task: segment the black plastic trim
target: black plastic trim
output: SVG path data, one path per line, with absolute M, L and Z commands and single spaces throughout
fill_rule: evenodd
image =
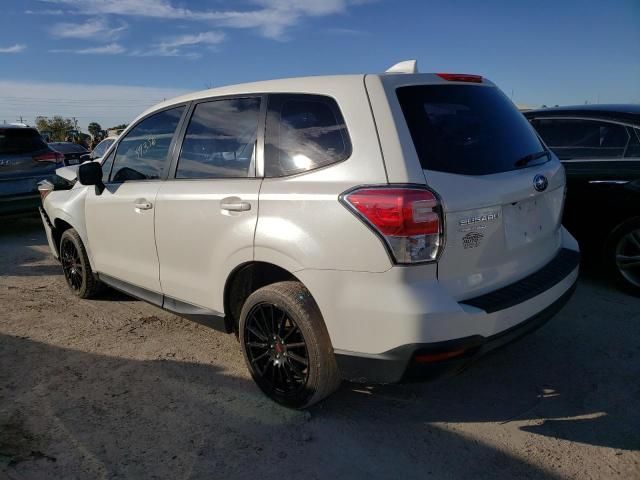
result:
M 162 308 L 163 298 L 163 294 L 149 290 L 129 283 L 102 273 L 97 273 L 98 279 L 109 286 L 124 293 Z
M 526 301 L 548 290 L 561 281 L 574 270 L 578 267 L 580 260 L 580 255 L 578 251 L 562 248 L 553 259 L 538 271 L 514 283 L 502 288 L 480 296 L 465 300 L 460 303 L 482 309 L 488 313 L 492 313 L 509 308 Z
M 184 318 L 193 321 L 222 332 L 232 333 L 222 313 L 185 302 L 164 295 L 129 283 L 99 272 L 98 276 L 99 280 L 117 290 L 141 300 L 145 301 Z
M 190 320 L 220 331 L 231 334 L 231 330 L 227 328 L 224 315 L 218 312 L 204 308 L 166 296 L 165 295 L 162 308 Z

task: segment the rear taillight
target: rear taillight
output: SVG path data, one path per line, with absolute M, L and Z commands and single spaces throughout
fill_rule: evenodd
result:
M 58 152 L 46 152 L 42 154 L 36 155 L 31 158 L 36 161 L 41 162 L 62 163 L 64 160 L 64 155 Z
M 466 74 L 446 73 L 437 73 L 436 75 L 445 80 L 450 81 L 464 82 L 477 83 L 482 83 L 483 77 L 479 75 Z
M 426 189 L 415 187 L 363 187 L 343 195 L 342 198 L 348 207 L 367 222 L 384 240 L 397 263 L 407 264 L 432 261 L 437 258 L 441 244 L 441 238 L 443 230 L 441 209 L 438 199 L 434 193 Z

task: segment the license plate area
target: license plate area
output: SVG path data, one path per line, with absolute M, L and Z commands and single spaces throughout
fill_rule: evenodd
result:
M 542 195 L 510 204 L 503 207 L 503 214 L 505 234 L 505 239 L 507 248 L 511 249 L 526 245 L 536 241 L 553 233 L 557 229 L 558 215 L 558 208 L 554 207 L 554 201 L 550 201 L 551 193 L 543 196 Z

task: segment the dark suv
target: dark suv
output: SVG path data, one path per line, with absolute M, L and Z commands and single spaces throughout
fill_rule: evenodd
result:
M 46 179 L 53 182 L 56 169 L 64 165 L 64 155 L 48 146 L 44 141 L 37 130 L 33 128 L 7 125 L 0 125 L 0 215 L 16 214 L 31 211 L 36 212 L 39 204 L 39 196 L 37 186 L 40 181 Z
M 579 241 L 586 258 L 603 258 L 606 267 L 620 284 L 636 294 L 640 293 L 640 105 L 584 105 L 571 107 L 559 107 L 529 111 L 524 113 L 545 142 L 565 165 L 567 180 L 567 197 L 563 222 Z

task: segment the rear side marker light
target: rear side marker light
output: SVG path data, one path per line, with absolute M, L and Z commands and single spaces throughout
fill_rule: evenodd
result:
M 396 263 L 407 264 L 433 261 L 437 258 L 441 245 L 443 226 L 440 204 L 435 194 L 429 190 L 417 187 L 363 187 L 342 195 L 342 200 L 355 214 L 363 220 L 384 240 Z
M 450 81 L 462 82 L 477 83 L 482 83 L 484 77 L 477 75 L 467 74 L 445 73 L 437 73 L 436 75 L 445 80 Z

